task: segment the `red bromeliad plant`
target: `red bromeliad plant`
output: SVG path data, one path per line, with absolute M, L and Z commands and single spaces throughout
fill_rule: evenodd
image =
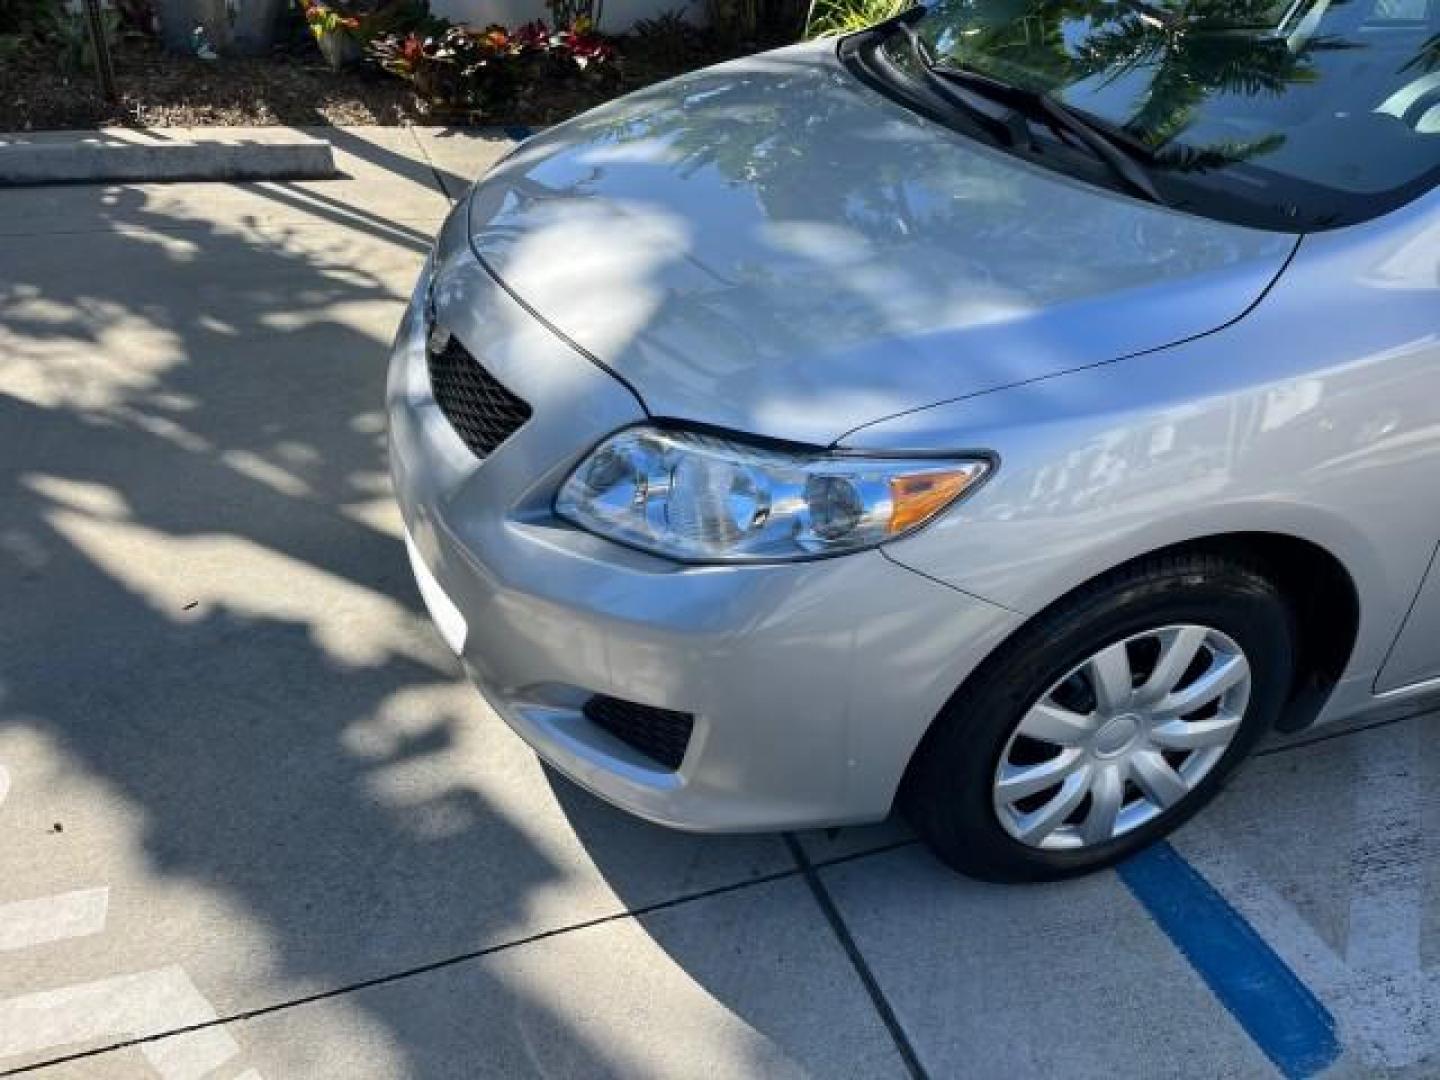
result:
M 415 33 L 383 35 L 371 41 L 368 47 L 369 54 L 383 69 L 411 82 L 420 96 L 433 103 L 451 107 L 463 105 L 466 97 L 466 73 L 472 46 L 468 36 L 456 28 L 450 28 L 438 36 Z
M 588 20 L 582 19 L 573 24 L 569 29 L 556 32 L 554 36 L 556 46 L 582 69 L 594 64 L 606 63 L 614 59 L 615 51 L 613 46 L 592 28 Z
M 594 29 L 588 19 L 580 18 L 565 29 L 552 30 L 541 20 L 532 21 L 509 33 L 497 26 L 488 29 L 486 34 L 499 34 L 500 49 L 509 55 L 542 55 L 573 63 L 580 69 L 613 60 L 615 55 L 614 46 Z
M 585 72 L 614 60 L 614 47 L 582 19 L 567 29 L 553 30 L 538 19 L 511 30 L 496 24 L 479 30 L 451 26 L 439 35 L 383 35 L 370 42 L 369 53 L 384 69 L 411 81 L 421 96 L 442 107 L 482 109 L 507 100 L 523 77 L 547 74 L 562 76 L 567 72 Z

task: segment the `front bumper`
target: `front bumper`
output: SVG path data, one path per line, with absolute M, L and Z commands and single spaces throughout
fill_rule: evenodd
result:
M 472 455 L 444 418 L 430 393 L 419 314 L 414 303 L 395 344 L 388 397 L 393 480 L 427 606 L 485 696 L 505 720 L 557 769 L 609 801 L 662 824 L 702 831 L 765 829 L 876 820 L 887 813 L 909 756 L 937 711 L 970 670 L 1017 622 L 1015 614 L 929 580 L 872 551 L 815 562 L 731 567 L 685 567 L 596 538 L 553 517 L 549 504 L 558 483 L 595 442 L 645 415 L 630 391 L 531 317 L 467 253 L 451 256 L 438 270 L 440 318 L 497 379 L 532 405 L 534 416 L 483 462 Z M 679 769 L 668 771 L 588 721 L 581 707 L 595 693 L 695 715 L 695 727 Z

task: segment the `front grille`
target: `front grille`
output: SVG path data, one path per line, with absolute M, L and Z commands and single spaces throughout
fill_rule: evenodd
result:
M 678 769 L 684 757 L 694 726 L 694 718 L 690 714 L 638 704 L 598 694 L 586 703 L 583 712 L 589 720 L 631 747 L 670 770 Z
M 427 351 L 429 374 L 433 396 L 450 424 L 477 457 L 486 458 L 532 416 L 531 406 L 507 389 L 484 368 L 452 335 L 441 351 Z

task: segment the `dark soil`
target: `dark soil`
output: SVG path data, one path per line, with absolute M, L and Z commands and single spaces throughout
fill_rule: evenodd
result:
M 331 72 L 309 41 L 276 52 L 274 58 L 204 60 L 167 54 L 151 39 L 134 36 L 121 40 L 114 52 L 119 102 L 104 101 L 91 71 L 63 74 L 49 57 L 25 53 L 0 60 L 0 132 L 112 126 L 207 126 L 420 124 L 466 122 L 502 125 L 541 125 L 557 122 L 619 94 L 751 50 L 723 46 L 696 34 L 679 43 L 668 38 L 627 37 L 618 40 L 619 56 L 611 71 L 560 79 L 548 78 L 520 86 L 510 102 L 479 114 L 436 113 L 418 100 L 407 83 L 374 67 Z

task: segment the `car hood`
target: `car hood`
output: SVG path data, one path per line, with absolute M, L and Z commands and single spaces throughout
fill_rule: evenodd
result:
M 711 68 L 611 103 L 530 140 L 478 184 L 471 197 L 470 240 L 479 259 L 532 311 L 632 386 L 652 414 L 818 445 L 830 444 L 854 428 L 901 412 L 1135 354 L 1207 332 L 1243 315 L 1280 271 L 1297 241 L 1294 236 L 1257 231 L 1160 208 L 1028 164 L 913 114 L 851 77 L 828 44 L 796 47 Z

